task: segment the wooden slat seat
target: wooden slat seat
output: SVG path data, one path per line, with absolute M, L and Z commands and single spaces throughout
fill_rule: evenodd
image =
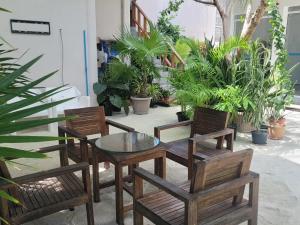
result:
M 248 149 L 242 151 L 231 153 L 227 153 L 206 159 L 196 156 L 193 157 L 195 161 L 193 176 L 191 180 L 180 185 L 175 185 L 150 173 L 142 168 L 138 168 L 134 170 L 134 225 L 143 225 L 143 217 L 147 218 L 155 224 L 160 225 L 238 225 L 248 220 L 248 225 L 257 225 L 258 199 L 259 175 L 249 171 L 253 150 Z M 143 193 L 143 181 L 148 182 L 160 190 L 152 193 Z M 247 184 L 249 184 L 249 194 L 248 199 L 244 199 L 244 191 Z
M 22 206 L 17 205 L 10 202 L 9 205 L 9 209 L 10 217 L 18 217 L 36 210 L 43 208 L 48 207 L 52 205 L 56 208 L 59 207 L 59 203 L 70 200 L 76 198 L 88 200 L 88 195 L 85 193 L 84 188 L 82 183 L 76 175 L 72 174 L 65 174 L 60 176 L 49 178 L 33 182 L 29 182 L 21 185 L 16 189 L 19 191 L 21 198 Z
M 76 164 L 39 172 L 18 177 L 12 178 L 5 162 L 0 160 L 0 176 L 6 179 L 0 179 L 0 189 L 6 192 L 15 198 L 19 200 L 21 204 L 17 204 L 0 197 L 0 218 L 5 219 L 0 224 L 6 224 L 5 221 L 12 225 L 18 225 L 35 220 L 42 217 L 46 216 L 65 210 L 72 209 L 81 205 L 85 205 L 86 209 L 87 225 L 94 225 L 94 218 L 92 200 L 89 165 L 87 162 L 83 162 Z M 66 145 L 62 144 L 60 145 L 52 146 L 39 149 L 39 152 L 43 153 L 47 153 L 55 151 L 59 151 L 61 156 L 66 150 Z M 87 160 L 86 153 L 84 152 L 81 154 L 85 156 L 84 160 Z M 81 175 L 81 180 L 77 176 L 80 171 Z
M 187 167 L 188 167 L 189 151 L 188 153 L 189 145 L 189 138 L 184 138 L 186 139 L 182 139 L 165 143 L 164 142 L 164 146 L 168 149 L 167 153 L 167 157 Z M 220 149 L 216 149 L 214 144 L 213 143 L 205 142 L 199 142 L 201 143 L 196 143 L 196 149 L 194 154 L 197 154 L 203 158 L 207 158 L 212 157 L 230 152 L 232 151 L 225 148 Z
M 149 196 L 142 198 L 138 200 L 139 207 L 144 207 L 144 209 L 152 212 L 162 219 L 161 220 L 165 222 L 164 223 L 172 225 L 184 225 L 185 207 L 184 202 L 163 191 L 155 193 L 155 196 Z M 237 210 L 247 210 L 247 208 L 251 209 L 248 204 L 248 200 L 246 199 L 243 200 L 242 203 L 236 206 L 232 204 L 232 199 L 228 199 L 220 203 L 204 208 L 198 208 L 198 221 L 201 221 L 197 224 L 210 224 L 208 223 L 216 220 L 216 219 L 233 212 Z M 189 189 L 189 187 L 186 188 Z
M 171 124 L 159 126 L 154 128 L 154 133 L 156 137 L 160 139 L 162 131 L 183 126 L 191 125 L 191 129 L 189 138 L 185 139 L 177 140 L 171 142 L 165 143 L 167 151 L 167 158 L 168 158 L 184 166 L 188 167 L 188 176 L 190 180 L 192 176 L 193 164 L 192 155 L 198 153 L 204 158 L 212 157 L 217 155 L 221 155 L 229 151 L 233 151 L 233 145 L 234 131 L 227 128 L 229 116 L 229 113 L 206 108 L 200 107 L 195 110 L 194 115 L 193 121 L 187 121 Z M 213 144 L 206 141 L 211 139 L 217 140 L 217 144 L 213 145 Z M 224 148 L 223 144 L 225 139 L 227 142 L 226 151 Z

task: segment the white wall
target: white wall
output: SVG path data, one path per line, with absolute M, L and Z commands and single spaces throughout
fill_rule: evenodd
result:
M 121 32 L 122 25 L 121 0 L 96 0 L 96 19 L 97 33 L 97 37 L 98 37 L 104 40 L 110 40 L 114 39 L 115 36 L 119 36 Z M 124 1 L 124 26 L 129 28 L 130 24 L 130 0 L 123 0 Z
M 62 84 L 62 51 L 59 33 L 59 29 L 62 29 L 64 48 L 64 83 L 77 86 L 82 93 L 85 94 L 84 56 L 83 33 L 85 29 L 88 33 L 88 45 L 90 48 L 96 46 L 96 39 L 93 24 L 88 24 L 92 17 L 91 9 L 96 10 L 92 0 L 10 0 L 8 1 L 0 0 L 1 7 L 10 9 L 13 13 L 0 13 L 0 35 L 8 41 L 13 47 L 18 48 L 18 56 L 28 50 L 28 53 L 20 60 L 23 62 L 41 54 L 45 55 L 38 64 L 34 66 L 30 72 L 31 78 L 35 78 L 59 68 L 59 72 L 52 78 L 44 83 L 47 86 L 57 86 Z M 45 21 L 49 21 L 51 25 L 51 36 L 18 34 L 12 34 L 10 30 L 10 19 L 38 20 Z M 90 82 L 96 80 L 96 52 L 90 50 L 88 54 L 89 60 L 89 66 L 95 66 L 94 70 L 89 68 L 90 76 Z
M 216 11 L 214 7 L 207 6 L 198 3 L 192 0 L 185 0 L 178 13 L 178 16 L 174 19 L 173 23 L 180 25 L 183 29 L 183 34 L 189 37 L 198 39 L 203 40 L 205 36 L 209 38 L 215 35 L 216 19 Z M 167 7 L 169 0 L 137 0 L 138 3 L 146 14 L 153 22 L 157 22 L 159 16 L 161 11 Z

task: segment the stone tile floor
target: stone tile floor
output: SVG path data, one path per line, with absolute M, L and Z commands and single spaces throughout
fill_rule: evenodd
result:
M 264 146 L 256 146 L 251 143 L 251 138 L 249 134 L 239 134 L 237 141 L 235 143 L 235 150 L 239 150 L 247 148 L 253 148 L 255 152 L 252 164 L 252 170 L 256 172 L 260 173 L 259 225 L 296 225 L 300 224 L 300 140 L 300 113 L 292 112 L 287 112 L 287 117 L 288 121 L 286 138 L 280 141 L 269 141 L 268 145 Z M 132 114 L 128 116 L 122 114 L 114 115 L 111 119 L 135 128 L 138 131 L 153 135 L 153 127 L 159 125 L 168 124 L 177 120 L 175 113 L 180 110 L 177 106 L 168 108 L 161 108 L 151 109 L 149 114 L 141 116 Z M 115 225 L 114 194 L 114 187 L 104 189 L 101 194 L 102 201 L 94 205 L 95 221 L 97 225 Z M 34 225 L 81 225 L 86 224 L 85 213 L 85 207 L 80 207 L 72 211 L 63 211 L 58 213 L 35 221 L 27 224 Z M 12 167 L 11 171 L 15 176 L 34 172 L 51 168 L 58 166 L 58 154 L 49 154 L 50 158 L 45 160 L 21 160 L 21 162 L 32 167 Z M 172 182 L 179 182 L 187 179 L 187 172 L 185 168 L 169 160 L 167 162 L 167 179 Z M 171 130 L 162 134 L 162 140 L 167 141 L 188 136 L 189 126 Z M 100 176 L 105 179 L 113 178 L 113 168 L 107 170 L 101 169 Z M 140 165 L 147 169 L 152 169 L 153 162 L 147 162 Z M 130 213 L 126 218 L 125 223 L 128 225 L 132 225 L 132 214 Z M 28 149 L 41 147 L 43 145 L 22 145 Z M 44 135 L 50 133 L 38 131 L 38 134 Z M 126 194 L 126 201 L 130 202 L 130 197 Z M 112 128 L 111 133 L 120 132 Z M 151 224 L 148 220 L 145 224 Z M 36 132 L 31 133 L 36 135 Z

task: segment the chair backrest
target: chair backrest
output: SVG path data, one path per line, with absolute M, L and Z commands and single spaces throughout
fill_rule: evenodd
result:
M 227 128 L 229 116 L 229 113 L 212 109 L 200 107 L 195 110 L 193 122 L 191 130 L 191 136 L 192 138 L 195 134 L 199 134 L 202 135 L 222 130 L 226 128 Z
M 199 192 L 241 177 L 247 175 L 249 172 L 251 162 L 253 153 L 253 149 L 244 150 L 232 153 L 228 153 L 195 163 L 194 166 L 194 172 L 193 177 L 191 181 L 190 192 L 193 193 Z M 213 198 L 199 203 L 202 206 L 208 206 L 223 202 L 231 198 L 234 204 L 241 202 L 243 197 L 245 187 L 242 188 L 238 188 L 235 190 L 225 191 L 222 194 L 213 196 Z
M 67 127 L 72 129 L 82 134 L 83 135 L 88 135 L 99 134 L 99 133 L 103 136 L 108 134 L 108 129 L 106 123 L 104 108 L 102 106 L 100 107 L 91 107 L 76 109 L 65 110 L 65 116 L 75 116 L 75 118 L 70 120 L 67 120 L 66 125 Z

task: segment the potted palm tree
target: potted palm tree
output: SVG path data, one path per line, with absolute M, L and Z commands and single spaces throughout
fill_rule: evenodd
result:
M 130 66 L 134 72 L 132 72 L 131 85 L 131 98 L 133 109 L 135 114 L 147 114 L 149 109 L 151 100 L 152 80 L 160 77 L 159 68 L 155 63 L 155 58 L 159 57 L 166 53 L 168 49 L 167 39 L 152 25 L 150 27 L 150 32 L 143 37 L 139 37 L 132 34 L 128 31 L 124 32 L 121 37 L 117 39 L 116 48 L 119 51 L 122 58 L 128 60 L 123 60 L 123 63 L 127 63 L 124 61 L 130 61 Z

